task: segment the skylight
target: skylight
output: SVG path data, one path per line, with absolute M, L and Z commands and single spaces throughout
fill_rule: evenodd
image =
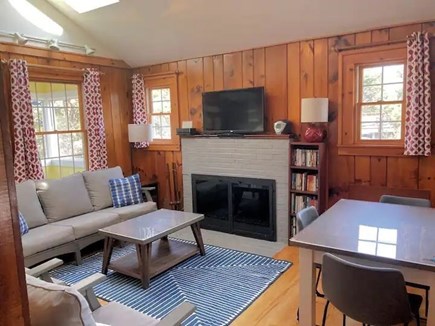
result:
M 91 0 L 93 1 L 87 0 L 64 0 L 66 4 L 79 13 L 83 13 L 87 12 L 107 6 L 114 4 L 119 2 L 119 0 Z
M 49 17 L 42 12 L 37 8 L 25 0 L 9 0 L 9 2 L 17 12 L 27 20 L 42 30 L 48 33 L 59 36 L 63 34 L 63 28 Z

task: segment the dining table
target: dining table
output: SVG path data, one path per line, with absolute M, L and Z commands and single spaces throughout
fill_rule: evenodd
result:
M 345 199 L 341 199 L 309 225 L 289 240 L 290 246 L 299 247 L 299 270 L 300 282 L 299 325 L 306 326 L 315 326 L 316 311 L 315 296 L 316 277 L 315 264 L 321 264 L 323 253 L 330 253 L 352 262 L 364 265 L 391 268 L 401 271 L 406 281 L 429 286 L 429 309 L 427 315 L 427 325 L 435 325 L 435 208 L 420 207 Z

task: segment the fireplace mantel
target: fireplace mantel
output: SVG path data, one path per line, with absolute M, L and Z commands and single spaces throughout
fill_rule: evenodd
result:
M 276 183 L 276 209 L 277 241 L 286 243 L 289 229 L 288 221 L 289 203 L 288 187 L 289 179 L 289 137 L 272 137 L 268 138 L 242 137 L 227 138 L 209 137 L 182 137 L 182 159 L 183 175 L 184 207 L 186 211 L 192 211 L 192 187 L 191 174 L 198 174 L 237 177 L 273 179 Z

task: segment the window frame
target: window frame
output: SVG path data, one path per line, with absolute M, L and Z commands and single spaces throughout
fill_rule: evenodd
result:
M 358 80 L 356 101 L 355 106 L 356 110 L 355 121 L 356 137 L 355 142 L 358 144 L 365 144 L 380 145 L 378 144 L 386 145 L 397 145 L 404 146 L 405 119 L 406 99 L 406 60 L 396 60 L 380 63 L 361 64 L 357 66 L 357 80 Z M 391 65 L 396 65 L 399 64 L 404 64 L 403 89 L 403 96 L 402 101 L 385 101 L 371 102 L 363 103 L 361 99 L 363 92 L 363 76 L 362 72 L 364 68 L 373 67 L 383 67 Z M 401 121 L 401 138 L 396 140 L 390 139 L 361 139 L 361 122 L 362 105 L 385 105 L 385 103 L 390 104 L 402 104 Z M 384 82 L 380 85 L 383 86 Z
M 78 89 L 78 96 L 80 115 L 80 119 L 81 129 L 75 130 L 62 130 L 46 131 L 42 132 L 35 130 L 35 136 L 70 134 L 73 133 L 82 133 L 83 137 L 83 149 L 84 171 L 88 170 L 89 166 L 88 155 L 88 138 L 85 119 L 85 114 L 83 96 L 83 78 L 81 75 L 79 76 L 70 75 L 61 77 L 49 73 L 41 72 L 38 67 L 36 70 L 29 69 L 29 82 L 59 83 L 66 84 L 77 85 Z
M 153 151 L 180 151 L 180 138 L 176 133 L 176 129 L 179 128 L 180 123 L 179 116 L 178 89 L 178 79 L 177 75 L 173 73 L 170 73 L 166 75 L 150 76 L 144 75 L 144 82 L 146 105 L 147 119 L 148 123 L 152 123 L 152 104 L 151 89 L 169 88 L 170 92 L 171 112 L 170 111 L 171 135 L 171 139 L 156 139 L 154 138 L 147 149 Z
M 405 65 L 404 78 L 404 90 L 406 86 L 406 43 L 401 44 L 385 45 L 345 51 L 339 53 L 339 78 L 338 85 L 339 91 L 338 114 L 338 155 L 364 155 L 403 156 L 406 98 L 406 93 L 403 94 L 402 119 L 402 134 L 401 140 L 364 140 L 360 139 L 361 125 L 361 110 L 358 96 L 361 94 L 362 81 L 361 67 L 390 65 L 396 63 L 402 63 Z

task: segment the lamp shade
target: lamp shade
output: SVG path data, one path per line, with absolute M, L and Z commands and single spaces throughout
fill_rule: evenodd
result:
M 152 126 L 149 124 L 129 124 L 128 127 L 128 134 L 129 142 L 133 143 L 136 142 L 151 142 L 153 138 L 152 137 Z
M 305 98 L 301 100 L 301 123 L 311 123 L 328 122 L 328 98 Z

